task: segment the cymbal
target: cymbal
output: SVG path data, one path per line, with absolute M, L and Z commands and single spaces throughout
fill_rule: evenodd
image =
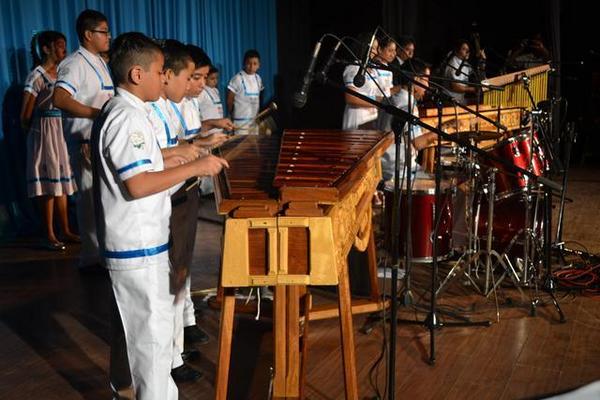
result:
M 472 139 L 476 141 L 493 140 L 501 138 L 504 134 L 494 131 L 460 131 L 462 132 L 457 132 L 450 134 L 455 137 L 459 140 L 467 140 Z

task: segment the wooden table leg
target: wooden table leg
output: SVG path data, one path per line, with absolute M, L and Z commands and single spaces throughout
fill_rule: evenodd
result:
M 380 296 L 377 266 L 377 259 L 376 250 L 374 229 L 371 229 L 371 233 L 367 249 L 368 264 L 370 285 L 370 300 L 375 301 L 380 301 Z
M 235 294 L 233 288 L 225 288 L 221 309 L 218 361 L 216 380 L 215 386 L 216 390 L 215 399 L 220 400 L 227 400 L 228 379 L 229 369 L 231 355 L 231 347 L 232 341 L 235 306 Z
M 310 311 L 312 301 L 310 292 L 306 292 L 304 295 L 304 321 L 302 339 L 300 370 L 299 396 L 300 400 L 304 400 L 305 396 L 306 371 L 306 367 L 308 358 L 308 341 L 309 333 Z
M 347 400 L 357 400 L 358 396 L 354 339 L 352 315 L 350 289 L 348 271 L 348 266 L 345 260 L 340 272 L 338 292 L 340 327 L 342 343 L 342 351 L 344 368 L 345 392 Z
M 274 347 L 274 366 L 273 389 L 273 398 L 285 398 L 286 390 L 286 347 L 287 343 L 286 336 L 286 286 L 274 286 L 273 324 Z
M 299 398 L 299 388 L 300 363 L 299 334 L 299 286 L 293 285 L 287 287 L 287 363 L 286 386 L 286 396 L 293 398 Z

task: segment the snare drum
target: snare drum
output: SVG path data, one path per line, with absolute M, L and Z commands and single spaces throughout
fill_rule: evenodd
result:
M 538 176 L 542 176 L 545 166 L 544 155 L 539 149 L 535 133 L 534 134 L 534 146 L 531 146 L 531 142 L 528 133 L 525 132 L 504 140 L 492 147 L 488 152 L 492 155 L 507 161 L 512 164 L 523 169 L 529 170 L 529 162 L 531 156 L 531 170 L 534 175 Z M 504 199 L 527 189 L 528 182 L 528 178 L 522 174 L 507 170 L 504 166 L 499 163 L 492 160 L 483 159 L 482 164 L 499 169 L 495 175 L 496 195 L 497 200 Z
M 430 179 L 416 179 L 413 184 L 412 197 L 411 229 L 412 235 L 412 262 L 433 262 L 433 233 L 435 222 L 435 181 Z M 440 197 L 441 209 L 441 215 L 438 230 L 438 261 L 450 255 L 452 246 L 452 191 L 448 182 L 443 180 L 441 187 L 442 192 Z M 393 184 L 387 183 L 385 189 L 385 224 L 384 228 L 387 248 L 391 249 L 391 236 L 393 193 Z M 403 188 L 401 197 L 400 228 L 399 239 L 400 255 L 404 257 L 406 221 L 406 211 L 407 191 Z

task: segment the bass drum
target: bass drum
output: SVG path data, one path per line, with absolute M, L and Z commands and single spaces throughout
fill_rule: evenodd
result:
M 413 184 L 412 197 L 411 230 L 412 236 L 412 262 L 433 262 L 433 233 L 435 225 L 435 214 L 436 210 L 435 197 L 435 181 L 431 179 L 416 179 Z M 441 186 L 442 192 L 440 198 L 440 209 L 441 215 L 438 228 L 438 260 L 442 260 L 451 254 L 452 244 L 452 209 L 453 193 L 449 181 L 443 181 Z M 394 184 L 387 182 L 385 189 L 385 220 L 384 227 L 386 248 L 391 250 L 391 233 Z M 400 255 L 404 257 L 406 222 L 406 215 L 407 189 L 403 188 L 400 201 L 400 229 L 398 242 Z

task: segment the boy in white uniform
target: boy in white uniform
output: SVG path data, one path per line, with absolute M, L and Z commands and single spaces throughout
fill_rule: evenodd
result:
M 400 80 L 400 90 L 392 99 L 395 107 L 407 112 L 409 111 L 408 103 L 412 102 L 412 115 L 419 116 L 418 112 L 417 102 L 423 98 L 425 94 L 425 88 L 417 85 L 412 85 L 412 93 L 408 93 L 408 82 L 405 77 Z M 422 171 L 416 160 L 417 151 L 436 143 L 437 135 L 431 132 L 423 133 L 420 126 L 412 126 L 411 139 L 411 169 L 415 172 Z M 387 181 L 394 178 L 394 172 L 396 153 L 394 144 L 391 144 L 381 158 L 383 179 Z M 414 78 L 427 86 L 429 82 L 428 77 L 430 70 L 426 64 L 416 61 L 412 61 L 410 66 L 407 62 L 400 67 L 407 72 L 412 72 L 423 75 Z M 402 179 L 405 167 L 405 157 L 404 146 L 401 146 L 401 154 L 398 155 L 400 167 L 400 176 Z M 411 95 L 412 99 L 408 100 Z
M 202 120 L 221 119 L 224 117 L 223 107 L 218 87 L 219 77 L 219 70 L 215 67 L 211 65 L 206 80 L 206 85 L 197 98 L 197 103 L 200 114 Z M 219 128 L 214 128 L 206 132 L 210 134 L 223 132 L 223 130 Z
M 80 43 L 79 49 L 63 60 L 58 67 L 58 75 L 53 96 L 53 104 L 67 114 L 63 120 L 63 129 L 68 140 L 70 157 L 78 189 L 76 197 L 77 203 L 77 218 L 81 243 L 80 267 L 86 267 L 99 263 L 98 245 L 94 215 L 92 188 L 92 176 L 90 160 L 90 137 L 93 121 L 102 107 L 114 95 L 114 87 L 108 67 L 98 53 L 109 50 L 110 34 L 106 17 L 100 12 L 93 10 L 85 10 L 77 17 L 76 28 Z
M 190 84 L 191 78 L 195 71 L 195 64 L 185 46 L 179 41 L 168 39 L 163 41 L 162 48 L 165 59 L 164 66 L 165 82 L 158 100 L 149 104 L 152 110 L 150 116 L 153 123 L 155 136 L 167 165 L 177 165 L 178 162 L 196 159 L 204 151 L 200 144 L 187 143 L 183 138 L 193 129 L 197 134 L 198 129 L 191 120 L 186 121 L 179 107 Z M 172 375 L 176 382 L 194 381 L 200 378 L 202 374 L 184 363 L 184 330 L 184 308 L 186 304 L 187 278 L 192 259 L 197 220 L 198 195 L 197 190 L 185 190 L 195 180 L 191 180 L 182 185 L 178 185 L 170 189 L 172 210 L 170 221 L 172 246 L 169 253 L 173 274 L 176 280 L 177 296 L 175 304 L 175 324 L 174 349 L 172 367 Z M 207 342 L 209 337 L 201 331 L 195 342 Z M 187 315 L 190 326 L 195 326 L 195 318 L 192 302 L 191 316 Z M 216 144 L 211 140 L 205 140 L 209 145 Z M 188 123 L 194 128 L 189 128 Z
M 172 259 L 173 264 L 181 264 L 181 269 L 186 271 L 185 283 L 182 289 L 183 304 L 178 304 L 178 312 L 181 312 L 182 319 L 177 318 L 175 347 L 177 351 L 182 354 L 183 359 L 195 352 L 185 350 L 184 342 L 188 344 L 193 343 L 201 344 L 208 342 L 209 338 L 207 334 L 197 326 L 196 322 L 194 304 L 191 298 L 191 275 L 189 269 L 191 265 L 196 236 L 199 201 L 199 190 L 194 187 L 182 193 L 178 192 L 173 197 L 180 196 L 185 197 L 185 205 L 176 205 L 178 212 L 180 207 L 185 207 L 185 211 L 173 213 L 170 224 L 186 227 L 186 235 L 173 236 L 173 242 L 181 241 L 186 243 L 184 251 L 177 260 Z M 200 47 L 188 44 L 185 49 L 193 64 L 193 68 L 185 92 L 185 96 L 178 104 L 170 98 L 177 99 L 177 95 L 173 93 L 173 89 L 166 91 L 168 102 L 177 118 L 177 128 L 180 141 L 191 142 L 198 146 L 218 144 L 228 138 L 221 133 L 205 137 L 200 137 L 200 132 L 205 130 L 204 125 L 200 119 L 200 113 L 196 104 L 195 100 L 204 87 L 210 64 L 210 59 Z M 192 376 L 191 371 L 178 369 L 173 372 L 174 376 L 183 381 Z M 205 178 L 201 181 L 210 180 L 212 178 Z M 174 208 L 176 200 L 173 201 Z
M 92 135 L 95 185 L 94 190 L 98 223 L 98 236 L 104 263 L 109 270 L 114 294 L 126 337 L 127 351 L 135 394 L 138 400 L 173 400 L 178 398 L 177 388 L 170 375 L 173 347 L 174 317 L 174 297 L 169 278 L 169 217 L 171 210 L 169 190 L 172 186 L 191 177 L 217 174 L 227 162 L 211 155 L 166 170 L 149 118 L 150 110 L 145 102 L 156 100 L 161 92 L 163 58 L 160 48 L 150 39 L 138 32 L 120 35 L 115 41 L 110 65 L 118 85 L 117 96 L 108 103 L 95 122 Z
M 260 93 L 264 88 L 261 77 L 256 73 L 260 67 L 260 56 L 257 50 L 248 50 L 244 55 L 243 63 L 244 67 L 241 71 L 231 78 L 228 85 L 227 102 L 228 112 L 237 128 L 235 133 L 239 134 L 258 134 L 257 127 L 253 121 L 258 113 L 260 106 Z

